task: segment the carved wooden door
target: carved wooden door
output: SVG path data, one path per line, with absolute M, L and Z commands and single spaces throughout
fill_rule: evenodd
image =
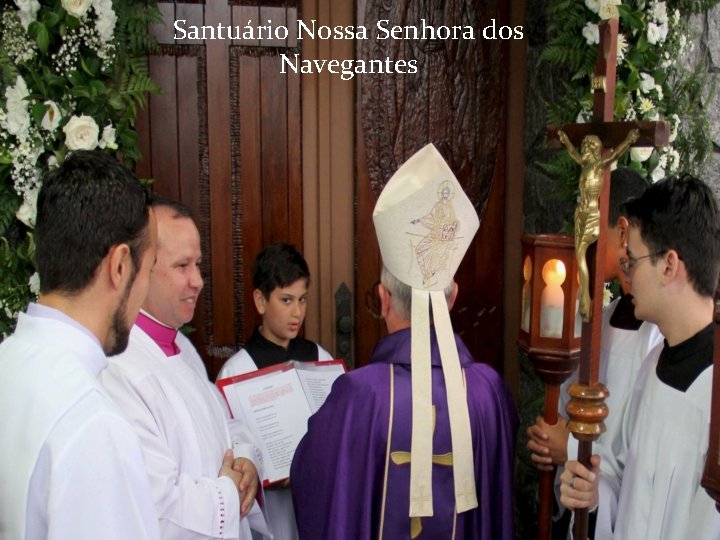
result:
M 138 127 L 144 159 L 136 166 L 139 177 L 154 178 L 154 191 L 184 202 L 193 210 L 201 235 L 205 287 L 192 324 L 196 331 L 191 335 L 213 378 L 226 358 L 248 339 L 258 320 L 252 303 L 251 262 L 264 244 L 282 240 L 302 247 L 301 137 L 300 84 L 298 75 L 280 73 L 279 53 L 294 54 L 300 51 L 292 31 L 287 40 L 259 40 L 195 39 L 201 36 L 191 31 L 194 26 L 238 26 L 266 24 L 294 29 L 300 1 L 271 1 L 222 0 L 161 2 L 159 6 L 166 22 L 153 30 L 161 46 L 150 62 L 151 76 L 162 86 L 164 94 L 151 97 L 148 109 L 139 116 Z M 184 31 L 176 32 L 175 20 Z
M 422 27 L 422 18 L 429 26 L 471 25 L 475 30 L 475 40 L 366 40 L 358 45 L 358 59 L 383 58 L 417 60 L 418 74 L 364 76 L 359 79 L 357 98 L 356 272 L 357 366 L 367 362 L 377 339 L 384 331 L 384 323 L 375 316 L 377 299 L 373 289 L 378 279 L 381 264 L 372 221 L 372 210 L 382 188 L 399 166 L 426 143 L 433 142 L 446 159 L 471 199 L 481 218 L 481 226 L 456 276 L 460 291 L 458 301 L 452 313 L 453 325 L 477 359 L 502 369 L 502 285 L 507 44 L 501 40 L 482 39 L 481 29 L 495 21 L 498 27 L 507 22 L 507 2 L 503 0 L 403 0 L 394 2 L 368 0 L 358 2 L 357 23 L 373 28 L 378 20 L 389 19 L 389 25 Z

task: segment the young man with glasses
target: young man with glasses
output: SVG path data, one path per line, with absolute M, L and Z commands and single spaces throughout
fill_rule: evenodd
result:
M 635 378 L 642 363 L 649 351 L 662 341 L 662 336 L 654 324 L 636 319 L 625 268 L 629 263 L 625 262 L 629 221 L 622 206 L 626 201 L 642 194 L 648 186 L 647 181 L 630 168 L 619 168 L 612 172 L 606 229 L 607 243 L 604 280 L 608 282 L 617 279 L 620 283 L 623 295 L 604 309 L 602 321 L 602 337 L 599 379 L 611 391 L 607 403 L 610 412 L 605 422 L 607 431 L 597 440 L 596 451 L 609 461 L 612 453 L 608 443 L 621 426 L 621 412 L 632 390 Z M 577 381 L 577 372 L 563 384 L 559 403 L 560 421 L 554 425 L 548 425 L 541 416 L 527 429 L 528 441 L 527 446 L 531 453 L 531 459 L 539 470 L 549 470 L 554 466 L 558 466 L 556 485 L 563 470 L 562 466 L 568 459 L 576 459 L 578 444 L 576 439 L 570 435 L 566 426 L 565 409 L 569 400 L 567 389 L 569 385 Z M 565 538 L 571 515 L 561 507 L 556 514 L 553 532 L 555 538 Z
M 623 414 L 622 429 L 611 443 L 618 467 L 599 469 L 599 456 L 593 456 L 593 471 L 576 462 L 568 462 L 561 478 L 561 503 L 570 508 L 594 508 L 599 502 L 598 515 L 608 515 L 613 528 L 597 531 L 595 538 L 633 539 L 716 539 L 720 537 L 720 514 L 700 483 L 708 446 L 712 377 L 714 296 L 720 270 L 720 211 L 710 189 L 698 179 L 687 176 L 680 178 L 670 178 L 653 185 L 642 196 L 625 204 L 629 224 L 627 254 L 622 266 L 628 271 L 636 317 L 654 322 L 666 338 L 664 343 L 649 354 L 639 373 L 633 393 Z

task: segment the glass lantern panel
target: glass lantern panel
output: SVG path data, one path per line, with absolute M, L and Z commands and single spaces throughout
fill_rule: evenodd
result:
M 566 269 L 564 263 L 558 259 L 550 259 L 543 265 L 542 274 L 543 280 L 545 284 L 541 297 L 540 314 L 540 337 L 561 338 L 563 330 L 564 298 L 564 292 L 562 289 L 562 284 L 566 278 Z

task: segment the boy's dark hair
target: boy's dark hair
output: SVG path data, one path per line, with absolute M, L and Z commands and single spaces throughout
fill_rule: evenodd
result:
M 642 239 L 648 247 L 654 264 L 658 257 L 671 249 L 675 250 L 687 269 L 688 279 L 697 293 L 703 296 L 713 296 L 717 287 L 720 270 L 720 215 L 717 202 L 708 186 L 697 178 L 689 175 L 678 177 L 669 177 L 652 185 L 640 196 L 627 202 L 624 206 L 630 224 L 639 228 Z
M 650 186 L 649 182 L 633 169 L 626 167 L 619 167 L 611 173 L 610 198 L 608 208 L 608 226 L 613 227 L 616 225 L 619 218 L 624 215 L 623 204 L 632 198 L 638 197 Z
M 62 165 L 46 174 L 38 196 L 36 238 L 36 261 L 41 284 L 41 292 L 57 291 L 67 293 L 76 293 L 87 287 L 93 280 L 99 265 L 112 246 L 124 243 L 129 245 L 135 273 L 141 263 L 142 256 L 149 243 L 148 226 L 148 200 L 146 191 L 132 173 L 106 151 L 75 151 L 66 158 Z
M 262 249 L 253 262 L 253 287 L 260 290 L 265 298 L 269 298 L 272 291 L 279 287 L 286 287 L 303 278 L 308 285 L 310 281 L 310 275 L 307 263 L 302 255 L 293 245 L 286 243 L 273 243 Z
M 193 219 L 193 214 L 189 207 L 179 201 L 155 194 L 150 195 L 150 205 L 152 208 L 165 207 L 171 209 L 174 213 L 173 218 L 188 218 Z

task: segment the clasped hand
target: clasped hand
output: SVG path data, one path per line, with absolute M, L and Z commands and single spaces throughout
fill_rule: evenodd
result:
M 256 468 L 251 461 L 245 458 L 234 458 L 232 450 L 228 449 L 225 454 L 223 460 L 218 476 L 226 476 L 230 478 L 237 488 L 240 500 L 240 504 L 241 518 L 244 518 L 250 511 L 258 489 L 258 476 Z

